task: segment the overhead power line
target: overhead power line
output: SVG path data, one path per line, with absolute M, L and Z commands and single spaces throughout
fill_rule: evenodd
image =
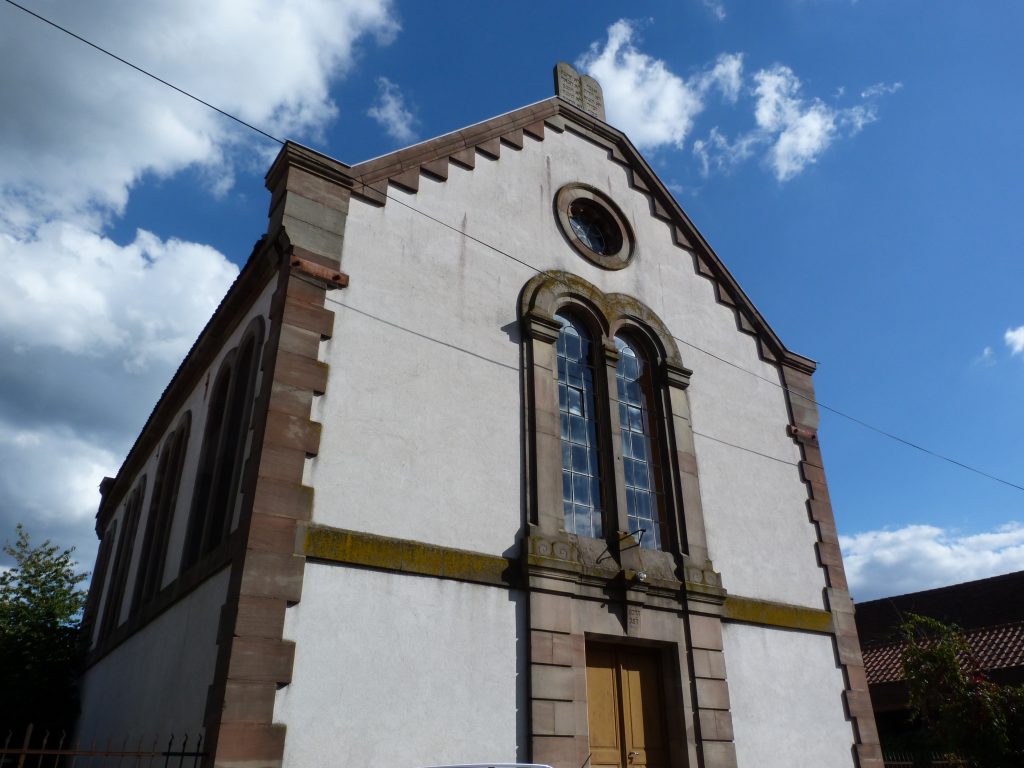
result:
M 908 440 L 817 400 L 808 397 L 756 372 L 707 350 L 681 337 L 673 336 L 675 340 L 703 354 L 814 404 L 840 417 L 903 445 L 981 476 L 1020 491 L 1024 491 L 1024 486 L 997 476 Z M 284 141 L 138 66 L 41 15 L 11 0 L 4 1 L 20 10 L 173 90 L 279 144 L 284 145 Z M 388 199 L 497 253 L 539 274 L 549 273 L 455 226 L 386 193 Z M 383 323 L 491 362 L 497 362 L 471 352 L 451 343 L 442 341 L 347 305 L 341 304 L 351 310 Z
M 253 125 L 180 88 L 139 66 L 94 43 L 70 30 L 31 10 L 11 0 L 6 0 L 7 3 L 46 24 L 66 34 L 167 87 L 240 124 L 279 144 L 284 145 L 284 141 Z

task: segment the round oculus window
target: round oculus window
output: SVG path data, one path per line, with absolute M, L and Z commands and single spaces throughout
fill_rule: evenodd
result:
M 611 201 L 598 191 L 581 184 L 563 186 L 555 200 L 558 221 L 569 243 L 583 256 L 600 267 L 608 269 L 621 269 L 629 263 L 633 249 L 632 236 L 619 209 Z

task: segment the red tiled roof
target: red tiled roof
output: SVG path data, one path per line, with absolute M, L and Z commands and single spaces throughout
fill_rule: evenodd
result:
M 975 628 L 964 632 L 965 639 L 971 648 L 980 667 L 985 670 L 1005 669 L 1024 666 L 1024 620 L 1006 624 Z M 902 642 L 867 647 L 863 651 L 863 655 L 868 684 L 875 684 L 902 680 L 901 652 L 904 646 Z

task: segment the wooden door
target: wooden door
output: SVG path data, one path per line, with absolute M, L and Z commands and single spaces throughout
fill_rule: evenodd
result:
M 668 758 L 660 661 L 656 651 L 625 646 L 588 644 L 586 648 L 588 713 L 591 759 L 591 768 L 668 768 Z

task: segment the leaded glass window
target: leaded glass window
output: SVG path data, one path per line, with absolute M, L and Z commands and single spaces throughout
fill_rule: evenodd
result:
M 555 315 L 562 326 L 556 345 L 562 458 L 563 504 L 565 528 L 568 532 L 595 538 L 603 537 L 603 531 L 595 389 L 595 376 L 591 337 L 583 326 L 562 315 Z
M 619 411 L 627 510 L 629 529 L 645 548 L 661 549 L 661 515 L 660 470 L 658 466 L 657 451 L 652 439 L 649 365 L 633 346 L 620 337 L 615 337 L 615 344 L 620 356 L 616 369 L 617 395 Z

